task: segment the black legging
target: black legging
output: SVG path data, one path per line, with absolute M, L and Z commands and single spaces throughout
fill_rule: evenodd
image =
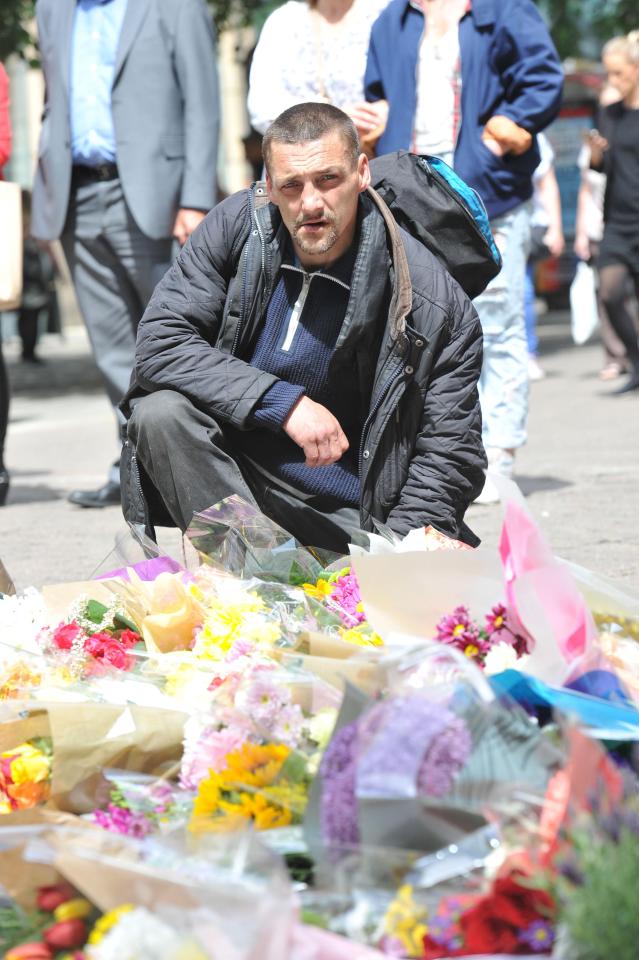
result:
M 0 471 L 4 470 L 4 450 L 9 414 L 9 385 L 8 374 L 2 351 L 2 341 L 0 336 Z
M 628 307 L 628 282 L 630 278 L 634 284 L 636 297 L 639 298 L 639 274 L 630 271 L 627 265 L 619 263 L 602 266 L 599 272 L 599 294 L 615 331 L 625 346 L 628 358 L 634 370 L 639 372 L 639 338 L 633 317 Z

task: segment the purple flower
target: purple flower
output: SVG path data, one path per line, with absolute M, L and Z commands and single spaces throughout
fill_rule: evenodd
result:
M 322 780 L 322 791 L 320 803 L 320 820 L 323 839 L 328 847 L 353 846 L 359 843 L 359 829 L 357 821 L 356 778 L 356 761 L 357 721 L 341 728 L 333 737 L 323 757 L 319 772 Z
M 128 809 L 109 803 L 106 810 L 95 810 L 93 816 L 96 823 L 107 831 L 137 838 L 146 837 L 153 829 L 153 824 L 146 816 L 134 813 Z
M 275 719 L 270 729 L 270 733 L 276 741 L 283 743 L 292 748 L 297 747 L 301 738 L 304 719 L 301 708 L 296 704 L 291 704 L 281 709 Z
M 472 739 L 470 733 L 462 719 L 453 716 L 444 731 L 434 738 L 423 759 L 418 775 L 418 792 L 423 795 L 435 797 L 443 797 L 450 791 L 456 778 L 469 756 L 472 748 Z
M 539 919 L 532 922 L 526 929 L 519 933 L 518 940 L 530 948 L 535 952 L 544 953 L 549 952 L 554 942 L 555 937 L 553 929 L 550 923 L 544 920 Z

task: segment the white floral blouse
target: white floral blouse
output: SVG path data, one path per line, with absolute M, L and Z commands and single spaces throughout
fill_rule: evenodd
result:
M 254 53 L 249 80 L 248 111 L 252 126 L 262 133 L 281 112 L 296 103 L 327 99 L 336 106 L 343 108 L 364 99 L 363 85 L 371 26 L 390 0 L 355 0 L 339 26 L 322 30 L 320 18 L 305 0 L 289 0 L 267 17 Z

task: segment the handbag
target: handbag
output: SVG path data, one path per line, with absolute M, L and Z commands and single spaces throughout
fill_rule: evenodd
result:
M 0 311 L 7 311 L 19 307 L 21 302 L 23 275 L 23 243 L 21 190 L 19 184 L 7 181 L 0 180 Z
M 596 290 L 596 280 L 594 267 L 584 261 L 579 261 L 574 278 L 570 287 L 571 327 L 572 338 L 575 344 L 582 345 L 588 341 L 597 328 L 599 320 Z

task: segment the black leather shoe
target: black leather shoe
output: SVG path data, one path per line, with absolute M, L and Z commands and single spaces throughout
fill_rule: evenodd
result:
M 612 392 L 612 396 L 617 396 L 638 390 L 639 390 L 639 370 L 635 370 L 625 384 Z
M 121 506 L 120 484 L 113 481 L 109 481 L 104 485 L 96 490 L 89 491 L 77 490 L 71 492 L 68 496 L 68 501 L 76 505 L 86 508 L 101 508 L 116 505 Z

